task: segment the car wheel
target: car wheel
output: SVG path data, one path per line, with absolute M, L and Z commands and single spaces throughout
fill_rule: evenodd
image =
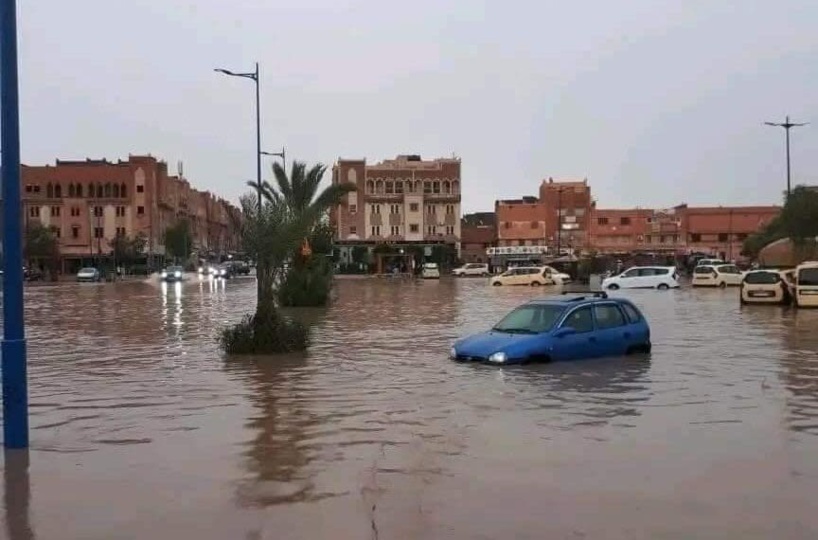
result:
M 662 283 L 657 286 L 657 289 L 661 290 L 665 290 L 669 289 L 669 286 L 667 284 L 663 283 Z
M 503 284 L 500 282 L 495 282 L 491 284 L 493 285 L 492 286 L 498 287 L 496 286 L 500 286 Z
M 726 282 L 723 281 L 719 283 L 718 287 L 722 289 L 726 288 Z
M 538 287 L 542 284 L 537 281 L 535 281 L 531 283 L 532 288 L 533 287 Z
M 606 287 L 610 290 L 617 290 L 620 288 L 620 286 L 614 283 L 607 286 L 609 287 Z

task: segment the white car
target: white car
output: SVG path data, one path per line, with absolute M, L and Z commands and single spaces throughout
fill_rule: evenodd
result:
M 452 271 L 453 275 L 457 277 L 472 276 L 476 276 L 487 277 L 489 274 L 489 269 L 488 264 L 476 263 L 468 263 Z
M 696 267 L 693 272 L 692 286 L 697 287 L 715 287 L 724 288 L 727 286 L 740 286 L 743 280 L 745 273 L 740 270 L 737 266 L 729 264 L 721 264 L 719 265 L 701 265 Z
M 710 266 L 723 265 L 728 264 L 724 261 L 719 259 L 701 259 L 697 262 L 696 266 Z
M 678 275 L 676 268 L 672 266 L 638 266 L 629 268 L 620 274 L 606 278 L 602 281 L 601 288 L 610 290 L 638 288 L 647 288 L 664 290 L 672 288 L 679 288 Z
M 546 266 L 543 267 L 554 280 L 555 284 L 567 284 L 572 282 L 572 278 L 569 274 L 562 272 L 550 266 Z
M 438 265 L 435 263 L 424 263 L 422 270 L 421 277 L 424 279 L 440 279 L 440 273 Z

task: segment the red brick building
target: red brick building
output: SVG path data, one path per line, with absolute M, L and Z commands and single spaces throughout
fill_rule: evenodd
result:
M 546 217 L 545 205 L 535 197 L 523 197 L 522 199 L 512 200 L 501 200 L 495 202 L 495 209 L 497 224 L 497 246 L 530 246 L 547 244 Z
M 553 247 L 570 248 L 580 250 L 587 246 L 590 220 L 593 206 L 590 187 L 586 179 L 581 181 L 555 181 L 552 177 L 542 181 L 539 191 L 539 199 L 544 206 L 545 216 L 545 226 L 547 233 L 547 245 Z
M 74 161 L 57 160 L 55 165 L 21 167 L 24 227 L 39 223 L 52 229 L 57 236 L 64 269 L 71 272 L 90 259 L 108 257 L 111 251 L 110 242 L 118 235 L 135 236 L 140 233 L 146 237 L 146 257 L 164 255 L 164 231 L 182 218 L 190 223 L 195 251 L 227 252 L 238 248 L 240 210 L 212 194 L 193 189 L 186 179 L 168 174 L 167 164 L 150 156 L 130 156 L 127 161 L 88 160 Z

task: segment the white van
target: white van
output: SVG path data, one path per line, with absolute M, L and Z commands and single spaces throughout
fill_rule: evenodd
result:
M 618 289 L 647 288 L 664 290 L 672 288 L 679 288 L 678 275 L 675 266 L 638 266 L 632 267 L 617 275 L 606 278 L 602 281 L 601 286 L 604 289 L 614 290 Z

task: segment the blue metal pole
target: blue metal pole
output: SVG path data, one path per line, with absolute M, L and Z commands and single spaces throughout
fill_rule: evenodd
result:
M 4 444 L 6 448 L 25 448 L 29 446 L 26 346 L 24 327 L 21 188 L 20 173 L 20 150 L 16 0 L 0 0 L 0 148 L 2 155 L 3 235 L 4 248 L 3 271 L 3 338 L 0 348 L 2 355 L 2 377 L 4 428 Z

